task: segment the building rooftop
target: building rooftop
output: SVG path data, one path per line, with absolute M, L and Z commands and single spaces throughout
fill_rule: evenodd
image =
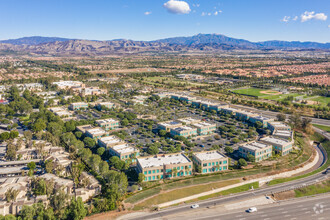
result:
M 119 121 L 111 118 L 107 118 L 109 119 L 104 119 L 96 120 L 96 123 L 101 124 L 108 123 L 117 122 Z
M 68 179 L 61 178 L 53 174 L 47 173 L 44 174 L 39 177 L 47 180 L 54 180 L 55 183 L 62 186 L 66 186 L 73 185 L 73 181 Z
M 73 103 L 70 104 L 74 105 L 88 105 L 88 103 L 84 102 L 77 102 Z
M 158 124 L 161 125 L 165 127 L 174 126 L 181 126 L 182 124 L 182 123 L 175 121 L 169 121 L 165 122 L 162 122 Z
M 174 130 L 177 132 L 186 131 L 197 129 L 189 126 L 181 126 L 173 129 L 171 130 Z
M 193 126 L 198 128 L 202 128 L 208 126 L 216 126 L 216 124 L 214 123 L 202 122 L 198 122 L 200 123 L 194 123 Z
M 204 161 L 220 159 L 225 158 L 225 156 L 217 151 L 207 151 L 209 152 L 204 152 L 194 153 L 194 154 L 199 160 Z
M 247 148 L 253 151 L 257 151 L 265 148 L 269 146 L 270 145 L 265 144 L 261 142 L 257 142 L 256 141 L 248 143 L 247 143 L 243 145 L 240 146 L 246 148 Z
M 222 110 L 230 111 L 235 112 L 240 110 L 233 108 L 229 107 L 227 108 L 222 108 Z
M 102 128 L 97 127 L 97 128 L 88 129 L 87 132 L 93 135 L 102 135 L 106 133 Z
M 139 162 L 142 168 L 158 167 L 160 166 L 172 164 L 178 164 L 187 163 L 191 162 L 186 156 L 180 153 L 178 154 L 160 155 L 159 155 L 152 157 L 142 158 L 138 158 L 138 162 Z
M 273 127 L 277 129 L 282 129 L 280 128 L 284 129 L 282 128 L 286 129 L 290 129 L 292 128 L 288 125 L 282 122 L 275 121 L 273 122 L 268 123 L 273 126 Z
M 264 141 L 274 144 L 281 145 L 285 145 L 291 142 L 289 141 L 273 137 L 267 136 L 269 137 L 266 137 L 259 140 Z
M 110 144 L 110 145 L 123 142 L 123 140 L 122 140 L 116 136 L 112 135 L 111 136 L 103 137 L 98 140 L 100 141 L 107 145 Z
M 256 115 L 258 116 L 254 116 L 252 117 L 258 120 L 267 121 L 268 120 L 272 120 L 272 118 L 265 117 L 260 115 Z
M 139 150 L 131 145 L 125 143 L 125 144 L 116 145 L 112 147 L 110 147 L 119 153 L 122 154 L 128 153 L 132 153 L 137 151 Z

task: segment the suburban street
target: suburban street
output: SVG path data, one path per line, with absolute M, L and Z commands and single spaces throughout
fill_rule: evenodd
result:
M 261 188 L 237 194 L 227 196 L 223 197 L 219 197 L 199 202 L 198 201 L 199 208 L 204 208 L 218 206 L 228 203 L 240 201 L 246 199 L 269 194 L 297 188 L 316 183 L 329 178 L 329 174 L 318 173 L 314 175 L 304 178 L 268 187 Z M 191 204 L 185 204 L 174 207 L 168 208 L 161 211 L 155 212 L 139 217 L 135 217 L 134 219 L 144 220 L 147 219 L 151 219 L 164 218 L 167 216 L 191 211 Z M 321 154 L 318 163 L 321 167 L 326 158 Z M 315 170 L 319 167 L 314 167 Z

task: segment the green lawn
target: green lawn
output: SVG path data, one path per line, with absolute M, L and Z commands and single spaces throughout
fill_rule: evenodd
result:
M 314 126 L 325 131 L 330 132 L 330 126 L 321 125 L 315 124 L 312 125 Z
M 309 100 L 316 101 L 323 105 L 328 105 L 330 102 L 330 97 L 327 97 L 320 96 L 313 98 L 307 100 Z
M 134 210 L 139 210 L 145 208 L 150 208 L 151 206 L 171 201 L 183 198 L 197 194 L 205 192 L 210 191 L 213 189 L 219 188 L 234 184 L 239 183 L 239 180 L 235 179 L 236 180 L 230 180 L 219 182 L 199 185 L 188 187 L 178 189 L 167 192 L 162 193 L 158 195 L 144 201 L 134 206 Z
M 263 96 L 268 96 L 270 95 L 260 93 L 261 91 L 265 91 L 265 89 L 252 88 L 248 88 L 246 89 L 241 89 L 233 90 L 234 93 L 245 95 L 256 96 L 256 97 Z
M 295 197 L 298 197 L 309 196 L 324 193 L 330 192 L 330 180 L 328 180 L 321 183 L 313 185 L 308 186 L 303 188 L 297 189 L 295 191 Z

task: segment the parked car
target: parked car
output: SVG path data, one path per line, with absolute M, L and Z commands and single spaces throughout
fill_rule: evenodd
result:
M 190 207 L 194 209 L 199 208 L 199 205 L 198 204 L 195 204 Z
M 256 207 L 252 207 L 248 209 L 247 212 L 252 213 L 257 211 L 257 208 Z

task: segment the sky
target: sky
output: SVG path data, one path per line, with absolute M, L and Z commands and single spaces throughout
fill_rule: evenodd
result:
M 0 40 L 31 36 L 41 36 L 96 40 L 128 39 L 137 40 L 155 40 L 169 37 L 190 36 L 200 33 L 217 33 L 232 37 L 253 41 L 278 40 L 330 42 L 330 0 L 0 0 Z

